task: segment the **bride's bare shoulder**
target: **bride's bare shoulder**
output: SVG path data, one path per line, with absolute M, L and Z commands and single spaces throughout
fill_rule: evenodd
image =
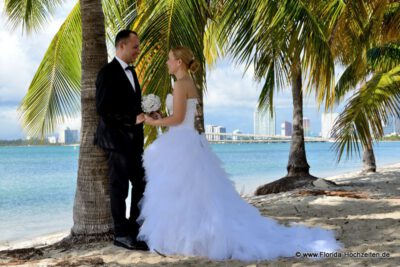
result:
M 182 92 L 186 93 L 186 94 L 188 98 L 192 98 L 197 95 L 197 91 L 193 80 L 191 79 L 181 79 L 183 80 L 179 80 L 174 83 L 174 90 L 178 90 Z

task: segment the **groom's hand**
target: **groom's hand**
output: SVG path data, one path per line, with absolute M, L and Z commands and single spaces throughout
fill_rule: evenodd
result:
M 144 122 L 145 120 L 145 118 L 144 113 L 140 113 L 142 114 L 137 115 L 136 120 L 136 125 L 137 125 Z

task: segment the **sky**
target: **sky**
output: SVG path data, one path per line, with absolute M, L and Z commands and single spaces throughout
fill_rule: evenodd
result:
M 67 0 L 63 6 L 59 8 L 45 28 L 29 35 L 23 34 L 20 28 L 14 31 L 8 26 L 6 17 L 4 13 L 0 13 L 0 139 L 13 139 L 24 138 L 25 134 L 21 126 L 17 109 L 27 91 L 28 87 L 53 37 L 74 5 L 76 1 Z M 207 71 L 207 91 L 204 98 L 205 124 L 209 124 L 225 126 L 228 133 L 238 128 L 244 133 L 253 133 L 253 116 L 262 85 L 257 83 L 253 79 L 254 69 L 250 68 L 246 73 L 244 66 L 234 64 L 231 59 L 227 58 L 218 61 L 212 69 Z M 292 122 L 292 104 L 290 87 L 276 95 L 274 102 L 276 113 L 276 134 L 280 132 L 280 124 L 285 121 Z M 311 119 L 311 133 L 319 134 L 321 126 L 321 112 L 319 112 L 313 96 L 309 96 L 304 98 L 304 117 Z M 58 127 L 57 131 L 61 132 L 67 127 L 77 130 L 80 126 L 80 117 L 76 119 Z M 0 1 L 0 10 L 3 11 L 3 1 Z

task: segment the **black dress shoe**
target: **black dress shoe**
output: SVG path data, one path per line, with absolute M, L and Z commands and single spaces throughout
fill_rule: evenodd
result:
M 144 241 L 135 241 L 137 242 L 133 242 L 133 246 L 134 248 L 132 249 L 136 250 L 149 251 L 149 247 L 147 245 Z
M 129 236 L 125 236 L 123 237 L 115 237 L 114 240 L 114 245 L 116 246 L 123 247 L 127 249 L 134 250 L 135 248 L 133 239 Z

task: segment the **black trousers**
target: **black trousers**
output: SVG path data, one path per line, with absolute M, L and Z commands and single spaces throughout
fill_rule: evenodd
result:
M 138 148 L 134 150 L 134 152 L 125 153 L 109 151 L 107 152 L 109 169 L 110 185 L 111 210 L 114 223 L 114 232 L 116 237 L 126 236 L 130 235 L 135 239 L 138 233 L 140 225 L 136 221 L 140 214 L 140 210 L 138 204 L 143 196 L 146 182 L 145 181 L 145 173 L 142 160 L 143 147 L 138 146 Z M 129 180 L 132 185 L 130 215 L 128 220 L 126 217 L 126 205 L 125 201 L 128 195 L 129 187 Z

